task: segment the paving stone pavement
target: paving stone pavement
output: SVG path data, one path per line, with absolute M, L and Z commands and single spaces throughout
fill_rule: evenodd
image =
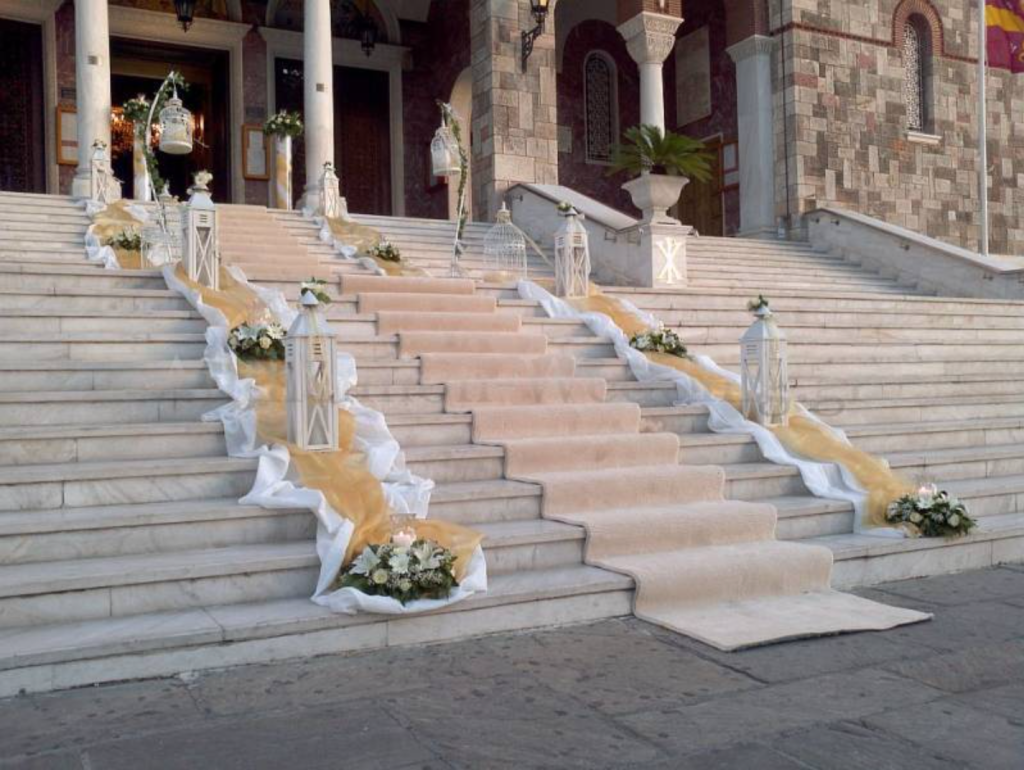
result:
M 1024 770 L 1024 567 L 1005 568 L 891 584 L 859 592 L 889 603 L 935 612 L 935 621 L 881 633 L 864 633 L 781 644 L 728 654 L 630 618 L 530 633 L 502 635 L 456 643 L 252 666 L 157 681 L 135 682 L 0 700 L 0 770 L 254 770 L 285 768 L 348 770 L 487 770 L 493 769 L 733 770 Z

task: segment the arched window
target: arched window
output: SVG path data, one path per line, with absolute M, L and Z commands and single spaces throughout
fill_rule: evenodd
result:
M 607 55 L 602 52 L 593 51 L 586 56 L 584 66 L 584 81 L 586 156 L 587 161 L 604 163 L 611 160 L 613 146 L 616 140 L 617 132 L 618 109 L 615 65 Z
M 931 119 L 932 115 L 931 70 L 932 55 L 931 44 L 931 30 L 927 21 L 920 14 L 912 14 L 906 21 L 903 37 L 903 59 L 904 71 L 903 94 L 907 117 L 907 126 L 909 130 L 927 132 L 932 130 Z

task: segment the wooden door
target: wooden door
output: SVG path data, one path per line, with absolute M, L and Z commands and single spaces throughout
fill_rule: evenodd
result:
M 335 99 L 335 126 L 337 158 L 341 176 L 341 189 L 347 200 L 349 210 L 354 213 L 388 215 L 392 214 L 391 195 L 390 105 L 388 72 L 336 66 L 334 79 Z
M 724 221 L 722 187 L 721 156 L 722 142 L 720 138 L 705 141 L 706 149 L 713 155 L 711 179 L 706 182 L 691 181 L 684 189 L 676 208 L 673 213 L 684 225 L 692 225 L 701 235 L 714 236 L 724 236 Z
M 7 191 L 45 193 L 42 51 L 41 26 L 0 19 L 0 190 Z

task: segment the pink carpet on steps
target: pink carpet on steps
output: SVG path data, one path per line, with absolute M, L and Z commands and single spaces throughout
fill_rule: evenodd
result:
M 446 385 L 446 410 L 473 412 L 473 441 L 505 446 L 505 477 L 540 484 L 544 517 L 584 527 L 587 535 L 586 562 L 630 575 L 636 583 L 634 607 L 637 616 L 727 650 L 798 637 L 891 627 L 927 619 L 925 614 L 880 604 L 831 590 L 832 553 L 825 548 L 775 540 L 777 514 L 773 506 L 725 499 L 725 473 L 721 467 L 679 464 L 679 436 L 668 433 L 641 433 L 641 409 L 634 403 L 606 403 L 607 385 L 603 379 L 576 377 L 574 358 L 548 353 L 547 337 L 503 320 L 492 299 L 471 294 L 472 282 L 406 278 L 348 279 L 342 289 L 359 292 L 360 312 L 379 311 L 380 334 L 399 334 L 401 356 L 421 358 L 421 383 Z

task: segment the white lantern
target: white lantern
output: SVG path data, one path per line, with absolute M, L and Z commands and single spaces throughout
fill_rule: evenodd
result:
M 199 171 L 194 176 L 194 184 L 190 189 L 190 198 L 184 208 L 182 219 L 182 261 L 185 272 L 189 279 L 202 285 L 215 289 L 219 289 L 219 260 L 217 215 L 216 208 L 207 186 L 212 177 L 207 171 Z
M 336 343 L 334 333 L 318 311 L 319 304 L 312 292 L 303 292 L 301 298 L 301 311 L 288 331 L 285 341 L 288 414 L 288 440 L 302 450 L 313 451 L 335 451 L 338 447 L 338 420 L 336 398 Z
M 750 421 L 769 426 L 788 424 L 789 402 L 786 341 L 785 335 L 777 326 L 768 305 L 762 305 L 753 312 L 757 319 L 741 337 L 741 362 L 742 414 Z
M 511 213 L 503 202 L 502 207 L 496 215 L 496 223 L 488 232 L 484 240 L 484 252 L 487 270 L 508 278 L 527 278 L 527 257 L 525 240 L 521 232 L 511 221 Z
M 160 138 L 159 147 L 162 152 L 173 155 L 180 155 L 189 154 L 193 148 L 193 139 L 194 123 L 192 115 L 183 105 L 175 89 L 171 98 L 167 100 L 166 106 L 161 110 L 159 117 Z
M 121 189 L 120 182 L 114 175 L 111 167 L 106 143 L 101 140 L 96 140 L 92 147 L 92 154 L 90 160 L 90 177 L 91 199 L 103 205 L 107 205 L 121 199 Z
M 340 193 L 340 181 L 331 162 L 324 163 L 321 179 L 321 193 L 317 215 L 330 219 L 344 219 L 348 218 L 347 203 Z
M 581 220 L 581 215 L 571 207 L 565 215 L 565 225 L 555 237 L 555 294 L 561 297 L 586 297 L 589 292 L 589 277 L 591 268 L 589 251 L 588 234 Z
M 431 143 L 432 172 L 435 177 L 445 177 L 458 176 L 461 172 L 459 148 L 458 144 L 452 135 L 447 123 L 443 123 L 437 130 Z

